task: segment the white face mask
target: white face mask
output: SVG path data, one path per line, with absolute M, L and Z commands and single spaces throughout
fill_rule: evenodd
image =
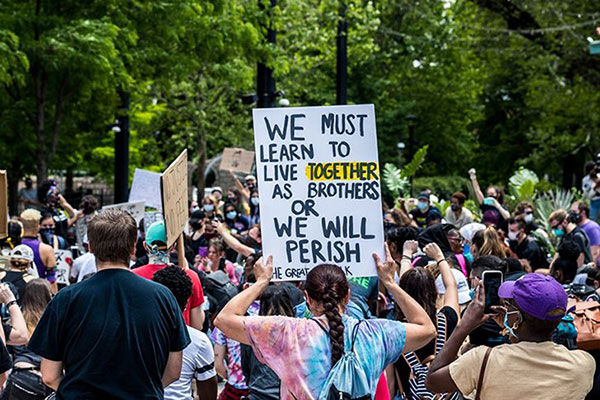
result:
M 518 240 L 519 232 L 514 232 L 510 231 L 509 230 L 508 235 L 509 240 L 514 241 Z
M 533 222 L 534 218 L 533 214 L 526 214 L 524 218 L 524 219 L 526 223 L 530 223 Z

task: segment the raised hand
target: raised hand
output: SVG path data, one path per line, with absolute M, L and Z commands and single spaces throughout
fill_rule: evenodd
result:
M 445 259 L 444 255 L 442 251 L 439 246 L 435 243 L 429 243 L 429 244 L 425 246 L 424 251 L 426 255 L 437 262 L 440 262 Z
M 384 245 L 385 251 L 385 262 L 382 261 L 377 253 L 373 253 L 373 257 L 375 261 L 377 268 L 378 277 L 381 282 L 385 285 L 394 282 L 394 274 L 396 270 L 396 264 L 391 255 L 389 248 L 387 244 Z
M 257 282 L 261 281 L 269 283 L 272 277 L 273 273 L 273 256 L 268 256 L 266 265 L 264 265 L 263 257 L 259 258 L 254 265 L 254 272 Z

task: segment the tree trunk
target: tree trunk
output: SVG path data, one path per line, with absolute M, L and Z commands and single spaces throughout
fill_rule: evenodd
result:
M 204 196 L 205 180 L 206 158 L 206 139 L 204 134 L 198 134 L 198 146 L 199 158 L 197 168 L 197 182 L 198 198 L 198 202 L 200 202 Z
M 48 173 L 48 166 L 47 155 L 38 153 L 38 156 L 36 168 L 37 183 L 38 187 L 46 180 L 48 176 L 47 171 Z
M 11 169 L 12 170 L 7 171 L 8 197 L 9 215 L 14 216 L 19 215 L 18 202 L 18 185 L 20 178 L 19 169 Z

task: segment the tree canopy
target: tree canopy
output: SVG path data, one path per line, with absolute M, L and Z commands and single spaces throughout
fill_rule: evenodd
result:
M 34 173 L 42 180 L 50 169 L 81 170 L 110 181 L 113 168 L 113 133 L 110 128 L 119 112 L 119 92 L 131 94 L 131 166 L 160 170 L 184 147 L 189 148 L 202 176 L 204 161 L 230 145 L 252 148 L 251 106 L 242 104 L 242 95 L 255 92 L 256 64 L 259 60 L 274 69 L 277 85 L 294 106 L 335 104 L 336 42 L 339 0 L 279 0 L 272 10 L 269 1 L 247 0 L 76 1 L 5 1 L 0 4 L 0 102 L 2 167 L 10 170 L 12 180 Z M 428 145 L 427 156 L 418 176 L 465 176 L 469 167 L 477 167 L 484 182 L 505 184 L 519 166 L 527 167 L 554 185 L 572 186 L 581 175 L 583 163 L 600 148 L 598 105 L 600 100 L 600 58 L 588 54 L 586 37 L 594 36 L 600 13 L 592 2 L 580 0 L 565 2 L 490 0 L 346 0 L 348 31 L 349 103 L 375 103 L 381 162 L 399 163 L 396 142 L 403 141 L 408 146 L 401 162 L 405 163 L 420 146 Z M 277 30 L 277 44 L 268 44 L 264 39 L 267 25 Z M 409 138 L 407 115 L 416 115 Z

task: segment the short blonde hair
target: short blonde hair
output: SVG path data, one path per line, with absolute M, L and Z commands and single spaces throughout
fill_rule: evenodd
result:
M 37 229 L 41 221 L 42 215 L 38 210 L 34 209 L 27 209 L 20 214 L 20 219 L 23 225 L 24 230 L 30 231 Z

